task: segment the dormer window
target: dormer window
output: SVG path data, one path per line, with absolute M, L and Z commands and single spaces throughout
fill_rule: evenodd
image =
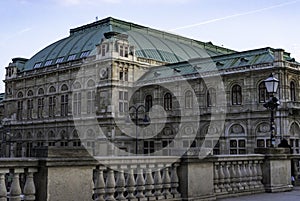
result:
M 80 58 L 87 57 L 89 55 L 90 51 L 85 51 L 81 53 Z
M 128 46 L 120 45 L 119 51 L 119 55 L 123 57 L 128 57 L 128 49 L 129 51 Z
M 56 60 L 56 64 L 64 62 L 63 61 L 64 57 L 61 57 Z
M 52 60 L 50 60 L 46 61 L 47 62 L 43 65 L 45 66 L 48 66 L 52 64 Z
M 37 63 L 35 63 L 34 68 L 38 68 L 42 66 L 40 65 L 43 63 L 39 62 Z
M 68 61 L 74 60 L 76 58 L 76 54 L 72 54 L 74 55 L 70 55 L 67 60 Z

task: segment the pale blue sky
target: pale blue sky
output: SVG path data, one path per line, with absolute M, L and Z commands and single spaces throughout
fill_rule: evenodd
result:
M 204 42 L 211 41 L 215 44 L 240 51 L 269 46 L 276 48 L 282 48 L 291 53 L 300 62 L 300 30 L 299 26 L 300 16 L 300 0 L 253 0 L 249 1 L 239 0 L 0 0 L 0 24 L 1 28 L 0 35 L 0 63 L 1 69 L 0 78 L 4 80 L 4 69 L 13 57 L 22 57 L 29 58 L 46 46 L 64 37 L 68 36 L 70 28 L 74 28 L 95 21 L 96 15 L 100 19 L 110 16 L 143 25 L 193 38 Z M 0 83 L 0 92 L 4 91 L 3 83 Z

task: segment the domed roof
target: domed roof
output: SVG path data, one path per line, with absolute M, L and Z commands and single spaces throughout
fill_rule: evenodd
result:
M 34 68 L 38 68 L 81 58 L 90 55 L 95 54 L 96 45 L 100 43 L 104 37 L 104 33 L 113 31 L 127 34 L 130 43 L 135 46 L 135 53 L 137 57 L 147 58 L 169 63 L 174 63 L 187 60 L 193 58 L 199 58 L 224 54 L 231 53 L 235 51 L 216 46 L 210 42 L 206 43 L 194 40 L 169 33 L 157 30 L 131 23 L 109 17 L 71 30 L 69 36 L 50 45 L 43 49 L 26 62 L 24 70 L 30 70 Z

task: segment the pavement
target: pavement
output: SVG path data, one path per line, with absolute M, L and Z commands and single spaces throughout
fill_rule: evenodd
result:
M 224 199 L 218 199 L 221 201 L 300 201 L 300 186 L 296 186 L 293 190 L 289 192 L 271 193 L 265 193 L 250 195 L 235 197 L 228 198 Z

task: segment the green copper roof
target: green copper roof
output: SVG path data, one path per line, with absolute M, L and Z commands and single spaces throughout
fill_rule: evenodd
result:
M 151 68 L 147 73 L 142 76 L 138 82 L 139 84 L 152 83 L 158 80 L 179 76 L 188 76 L 193 74 L 202 73 L 218 70 L 222 70 L 231 69 L 244 66 L 248 66 L 253 65 L 270 63 L 274 62 L 274 53 L 275 49 L 267 47 L 268 48 L 257 49 L 248 51 L 229 54 L 210 57 L 211 58 L 203 58 L 195 59 L 188 61 L 165 65 Z M 297 62 L 292 58 L 291 59 L 290 54 L 285 52 L 283 58 L 287 61 Z
M 128 40 L 136 49 L 136 55 L 139 57 L 148 58 L 169 63 L 174 63 L 190 59 L 195 58 L 219 55 L 236 52 L 235 51 L 216 46 L 209 42 L 205 43 L 158 30 L 123 21 L 109 17 L 105 19 L 70 30 L 70 34 L 69 36 L 50 45 L 39 52 L 26 62 L 24 70 L 28 70 L 71 60 L 78 59 L 84 55 L 86 56 L 95 52 L 94 50 L 97 44 L 99 44 L 104 37 L 104 33 L 112 31 L 126 34 L 129 36 Z

